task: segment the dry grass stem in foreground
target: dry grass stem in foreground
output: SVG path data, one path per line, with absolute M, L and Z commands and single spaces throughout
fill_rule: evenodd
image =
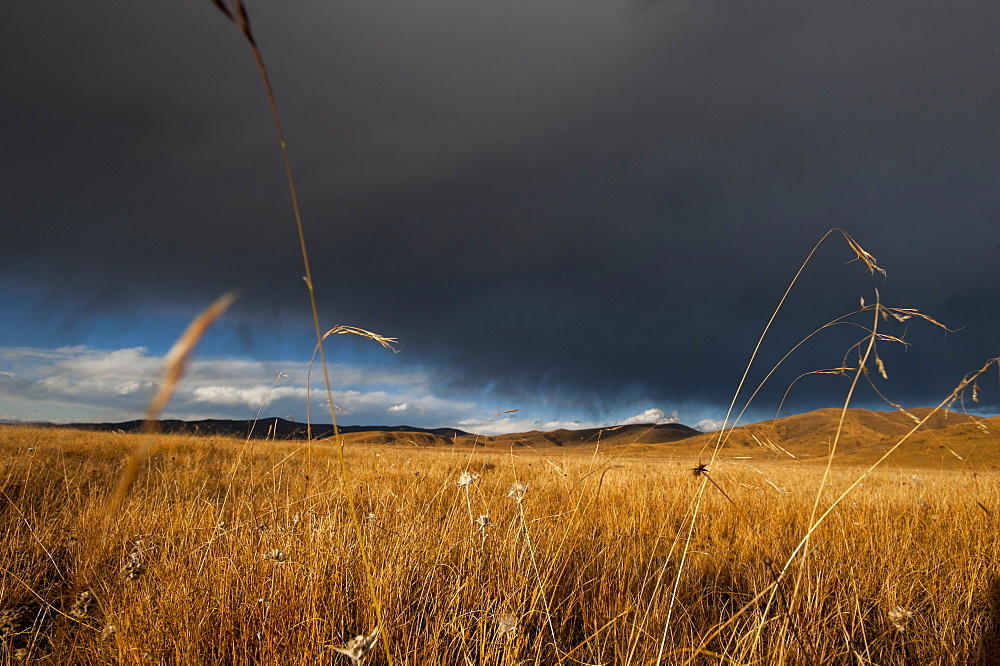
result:
M 241 0 L 212 0 L 221 12 L 237 27 L 249 44 L 268 99 L 279 144 L 293 211 L 304 271 L 304 280 L 307 288 L 330 417 L 338 443 L 340 454 L 341 482 L 347 498 L 348 508 L 354 528 L 357 545 L 365 565 L 365 575 L 379 627 L 384 626 L 381 602 L 375 592 L 372 567 L 366 547 L 361 536 L 361 529 L 347 467 L 343 455 L 343 443 L 337 425 L 337 416 L 323 341 L 333 330 L 324 335 L 321 331 L 320 319 L 303 223 L 287 145 L 276 100 L 264 62 L 251 28 L 249 17 Z M 383 650 L 389 665 L 393 664 L 392 652 L 387 635 L 382 642 Z M 376 339 L 380 337 L 357 328 L 346 332 L 361 332 Z M 381 338 L 380 343 L 390 346 L 387 338 Z M 311 446 L 308 453 L 311 465 L 312 453 Z
M 230 292 L 220 297 L 191 322 L 166 356 L 164 375 L 159 388 L 148 408 L 144 428 L 145 436 L 132 452 L 109 505 L 108 516 L 112 520 L 120 509 L 142 463 L 151 453 L 155 442 L 153 438 L 156 428 L 156 421 L 170 400 L 187 366 L 188 361 L 195 348 L 209 327 L 224 313 L 237 297 L 236 292 Z

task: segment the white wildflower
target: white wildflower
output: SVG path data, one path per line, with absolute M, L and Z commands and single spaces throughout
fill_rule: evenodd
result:
M 335 647 L 334 650 L 348 657 L 351 661 L 352 665 L 356 666 L 360 664 L 362 659 L 368 654 L 376 642 L 379 631 L 377 627 L 369 636 L 359 635 L 350 640 L 343 648 Z
M 515 482 L 511 485 L 506 497 L 512 498 L 518 504 L 522 503 L 529 487 L 529 483 Z
M 887 614 L 888 619 L 892 622 L 897 631 L 904 632 L 909 621 L 913 618 L 914 614 L 913 612 L 901 606 L 896 606 L 888 611 Z
M 516 617 L 510 613 L 501 615 L 497 619 L 497 628 L 498 634 L 502 637 L 508 637 L 512 638 L 516 635 L 518 624 Z
M 465 469 L 459 477 L 458 482 L 457 480 L 456 485 L 460 487 L 468 486 L 475 482 L 479 478 L 479 474 L 473 473 Z

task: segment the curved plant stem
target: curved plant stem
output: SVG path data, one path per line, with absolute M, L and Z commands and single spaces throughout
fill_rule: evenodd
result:
M 212 0 L 219 8 L 238 28 L 248 41 L 264 86 L 273 118 L 280 146 L 288 186 L 292 204 L 309 298 L 330 416 L 337 445 L 341 479 L 357 541 L 364 565 L 366 578 L 378 625 L 384 638 L 380 643 L 390 666 L 393 662 L 381 605 L 375 586 L 373 564 L 364 543 L 363 536 L 351 487 L 350 476 L 344 453 L 344 443 L 337 422 L 324 346 L 306 240 L 287 146 L 275 97 L 263 59 L 250 27 L 249 18 L 241 0 L 232 0 L 232 8 L 222 0 Z M 312 464 L 311 439 L 307 454 L 310 469 Z

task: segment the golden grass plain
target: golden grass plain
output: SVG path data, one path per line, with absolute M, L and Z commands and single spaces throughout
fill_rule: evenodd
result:
M 875 470 L 830 514 L 778 585 L 776 574 L 806 532 L 823 468 L 815 464 L 719 458 L 708 472 L 717 489 L 691 474 L 691 451 L 670 456 L 617 455 L 598 446 L 574 447 L 347 445 L 345 453 L 363 534 L 355 538 L 334 444 L 163 436 L 117 515 L 107 515 L 115 485 L 140 436 L 3 425 L 0 509 L 3 515 L 0 627 L 2 663 L 111 664 L 350 664 L 335 648 L 377 626 L 358 545 L 363 544 L 373 565 L 375 590 L 385 621 L 367 664 L 666 664 L 991 664 L 1000 646 L 1000 546 L 995 531 L 1000 494 L 995 471 L 971 469 L 911 469 L 889 464 Z M 864 470 L 837 465 L 819 503 L 826 506 Z
M 977 458 L 961 456 L 964 444 L 939 432 L 957 460 L 917 469 L 927 453 L 889 438 L 869 451 L 851 441 L 854 423 L 845 430 L 825 425 L 807 439 L 821 453 L 797 458 L 764 445 L 760 458 L 737 455 L 753 448 L 739 433 L 704 467 L 695 441 L 679 447 L 639 441 L 562 447 L 470 442 L 431 446 L 346 442 L 274 442 L 175 436 L 156 437 L 0 425 L 0 510 L 4 532 L 0 553 L 0 663 L 107 664 L 499 664 L 994 664 L 1000 651 L 1000 578 L 995 521 L 999 497 L 992 447 L 976 441 Z M 291 197 L 330 419 L 336 421 L 323 339 L 341 331 L 389 341 L 361 329 L 340 326 L 322 334 L 299 205 L 274 93 L 242 0 L 212 0 L 250 45 L 274 119 Z M 816 372 L 855 375 L 844 404 L 850 404 L 857 381 L 872 368 L 886 375 L 874 344 L 904 342 L 879 330 L 879 319 L 941 324 L 915 310 L 884 307 L 877 302 L 832 321 L 802 341 L 857 314 L 874 317 L 855 347 L 857 366 Z M 157 419 L 201 333 L 224 306 L 225 296 L 194 321 L 170 355 L 167 376 L 147 415 Z M 819 244 L 838 232 L 869 271 L 885 273 L 845 230 L 830 229 L 807 256 L 761 334 L 762 341 Z M 949 405 L 996 362 L 994 358 L 962 382 L 941 406 Z M 348 648 L 375 632 L 379 645 L 364 657 Z M 830 469 L 816 463 L 833 443 L 844 444 Z M 870 465 L 894 449 L 894 454 L 875 470 Z

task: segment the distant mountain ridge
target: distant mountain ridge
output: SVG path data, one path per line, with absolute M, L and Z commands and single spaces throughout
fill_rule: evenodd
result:
M 867 463 L 877 458 L 905 437 L 905 443 L 892 457 L 899 464 L 923 464 L 1000 465 L 1000 416 L 976 418 L 955 412 L 941 411 L 931 414 L 929 408 L 882 412 L 850 408 L 842 418 L 840 409 L 829 408 L 736 427 L 726 432 L 720 451 L 721 456 L 744 460 L 823 460 L 829 455 L 832 442 L 837 439 L 837 458 L 843 462 Z M 345 443 L 353 445 L 392 445 L 426 447 L 460 445 L 486 446 L 503 449 L 524 448 L 538 449 L 599 447 L 601 451 L 632 456 L 698 456 L 717 447 L 719 433 L 704 433 L 679 423 L 661 424 L 635 424 L 573 430 L 533 431 L 492 436 L 478 435 L 455 428 L 421 428 L 409 426 L 340 426 Z M 211 420 L 191 421 L 167 420 L 159 422 L 161 433 L 260 439 L 299 440 L 306 438 L 306 425 L 274 417 L 260 420 Z M 56 427 L 113 432 L 138 432 L 144 422 L 138 420 L 121 423 L 71 424 Z M 312 425 L 312 438 L 321 440 L 333 436 L 332 425 Z M 910 433 L 918 419 L 929 417 L 917 431 Z
M 670 443 L 703 434 L 696 429 L 677 423 L 662 424 L 634 424 L 573 430 L 533 431 L 492 436 L 478 435 L 455 428 L 424 428 L 409 426 L 339 426 L 339 431 L 350 442 L 362 444 L 388 444 L 398 442 L 429 446 L 438 444 L 467 443 L 541 447 L 554 446 L 577 446 L 600 443 L 605 445 Z M 192 421 L 174 420 L 158 420 L 158 432 L 165 434 L 287 440 L 306 439 L 308 430 L 305 424 L 272 417 L 255 421 L 214 419 Z M 81 423 L 61 424 L 54 427 L 96 431 L 133 433 L 142 430 L 144 420 L 134 420 L 120 423 Z M 333 427 L 328 424 L 312 424 L 311 431 L 312 439 L 322 439 L 334 436 Z
M 306 424 L 275 417 L 265 419 L 249 420 L 210 419 L 191 421 L 170 419 L 158 421 L 158 432 L 168 434 L 208 435 L 260 439 L 305 439 L 309 431 L 315 440 L 333 436 L 333 426 L 329 424 L 313 424 L 308 429 Z M 407 426 L 339 426 L 339 431 L 344 434 L 376 432 L 401 433 L 405 432 L 424 433 L 444 437 L 470 436 L 467 432 L 454 428 L 438 428 L 430 429 Z M 142 419 L 117 423 L 74 423 L 55 426 L 83 430 L 116 432 L 139 432 L 145 423 Z

